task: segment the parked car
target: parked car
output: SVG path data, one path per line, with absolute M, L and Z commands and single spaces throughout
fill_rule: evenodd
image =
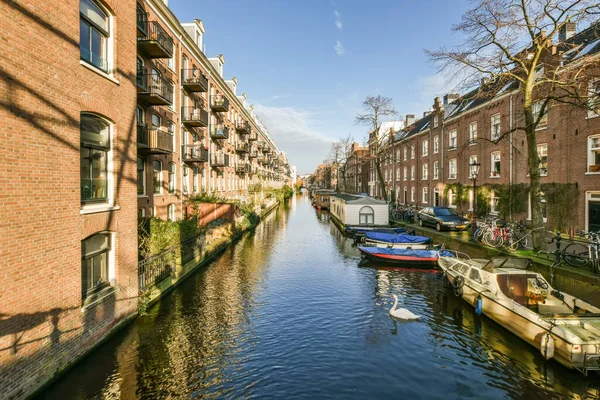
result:
M 435 227 L 437 231 L 446 230 L 456 230 L 460 231 L 469 229 L 470 225 L 471 225 L 469 220 L 459 215 L 454 209 L 447 207 L 426 207 L 419 211 L 417 217 L 419 221 L 419 225 L 422 226 L 429 225 Z

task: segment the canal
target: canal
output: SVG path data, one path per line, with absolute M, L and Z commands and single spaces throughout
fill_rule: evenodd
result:
M 306 195 L 299 195 L 264 219 L 253 233 L 247 234 L 215 261 L 199 270 L 137 320 L 114 336 L 42 393 L 41 398 L 54 399 L 262 398 L 424 398 L 428 399 L 481 398 L 545 399 L 558 398 L 597 398 L 600 385 L 597 374 L 586 378 L 553 362 L 545 362 L 537 351 L 485 317 L 477 317 L 472 308 L 445 289 L 436 273 L 361 264 L 358 252 L 329 221 L 328 214 L 314 211 Z M 391 294 L 398 294 L 401 305 L 423 317 L 419 322 L 396 322 L 389 317 L 388 311 L 392 304 Z

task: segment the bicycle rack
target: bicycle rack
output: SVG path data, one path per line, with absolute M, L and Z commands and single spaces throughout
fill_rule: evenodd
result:
M 554 270 L 557 266 L 561 264 L 561 243 L 562 239 L 561 232 L 557 232 L 555 236 L 551 240 L 551 241 L 546 243 L 550 244 L 556 241 L 556 247 L 553 252 L 543 251 L 538 251 L 538 256 L 541 254 L 550 255 L 554 255 L 555 259 L 553 263 L 550 268 L 550 285 L 554 286 L 553 285 L 554 274 Z

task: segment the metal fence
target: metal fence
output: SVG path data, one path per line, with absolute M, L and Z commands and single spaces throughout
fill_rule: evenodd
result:
M 171 276 L 175 270 L 175 266 L 177 257 L 177 249 L 171 249 L 154 256 L 145 259 L 138 262 L 138 286 L 140 291 L 156 284 Z

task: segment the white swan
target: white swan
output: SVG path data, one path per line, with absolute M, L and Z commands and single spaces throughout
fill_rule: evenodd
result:
M 403 308 L 396 309 L 398 303 L 398 299 L 397 295 L 393 294 L 392 296 L 395 300 L 395 301 L 391 309 L 389 310 L 389 314 L 393 317 L 398 319 L 407 320 L 417 320 L 421 317 L 413 313 L 407 309 Z

